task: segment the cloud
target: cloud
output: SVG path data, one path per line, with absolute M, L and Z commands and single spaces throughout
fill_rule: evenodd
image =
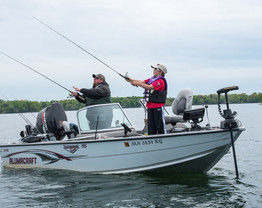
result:
M 132 1 L 124 0 L 58 0 L 54 1 L 26 0 L 0 1 L 0 38 L 1 42 L 0 51 L 3 51 L 36 69 L 62 84 L 69 87 L 76 85 L 80 87 L 90 87 L 92 80 L 89 76 L 94 72 L 104 73 L 111 87 L 113 96 L 123 96 L 142 95 L 143 90 L 139 88 L 133 88 L 118 75 L 96 60 L 47 28 L 35 21 L 31 16 L 35 16 L 63 34 L 121 73 L 128 72 L 131 77 L 139 79 L 145 79 L 152 75 L 151 64 L 164 63 L 168 68 L 169 91 L 171 96 L 175 96 L 181 88 L 191 87 L 200 94 L 212 93 L 214 89 L 224 87 L 235 83 L 246 86 L 241 92 L 252 92 L 261 90 L 261 82 L 257 77 L 261 77 L 262 33 L 261 25 L 262 21 L 262 2 L 257 0 L 248 1 L 204 0 L 199 1 L 193 0 L 176 1 L 170 0 L 136 0 Z M 0 67 L 5 76 L 1 76 L 0 81 L 1 88 L 6 91 L 7 84 L 13 94 L 19 94 L 27 99 L 40 99 L 44 95 L 44 99 L 52 99 L 64 97 L 61 93 L 61 89 L 41 77 L 0 55 Z M 41 94 L 32 91 L 40 90 Z

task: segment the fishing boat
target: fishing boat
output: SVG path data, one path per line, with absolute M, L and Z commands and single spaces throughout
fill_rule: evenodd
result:
M 236 112 L 232 113 L 227 102 L 227 109 L 222 112 L 220 102 L 218 105 L 220 114 L 224 117 L 217 127 L 208 125 L 202 126 L 203 118 L 207 109 L 206 107 L 192 109 L 192 103 L 193 95 L 191 89 L 183 89 L 172 103 L 172 108 L 173 114 L 165 116 L 167 134 L 147 135 L 147 128 L 140 130 L 135 129 L 135 128 L 119 103 L 104 104 L 85 107 L 77 111 L 78 125 L 69 122 L 62 106 L 58 103 L 54 103 L 38 113 L 36 124 L 34 127 L 27 125 L 26 130 L 21 132 L 19 141 L 15 143 L 0 145 L 0 153 L 3 167 L 18 168 L 38 168 L 61 169 L 99 174 L 113 174 L 137 172 L 171 173 L 205 173 L 211 169 L 229 150 L 240 135 L 245 129 L 240 122 L 235 119 Z M 235 87 L 230 87 L 217 90 L 219 97 L 221 93 L 226 93 L 237 88 Z M 144 105 L 145 112 L 147 110 Z

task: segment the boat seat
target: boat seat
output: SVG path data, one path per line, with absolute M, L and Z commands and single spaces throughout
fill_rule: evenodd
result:
M 183 118 L 184 111 L 192 108 L 193 94 L 192 90 L 189 88 L 184 88 L 186 89 L 182 89 L 172 103 L 172 111 L 174 115 L 166 115 L 165 118 L 165 122 L 167 125 L 170 124 L 173 126 L 174 126 L 178 123 L 184 123 L 186 122 Z
M 170 124 L 167 126 L 170 126 L 168 131 L 168 129 L 167 128 L 167 132 L 172 133 L 177 133 L 186 131 L 188 129 L 186 125 L 183 123 L 178 123 L 174 126 Z

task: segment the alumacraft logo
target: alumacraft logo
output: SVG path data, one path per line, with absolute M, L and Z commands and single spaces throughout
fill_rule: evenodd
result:
M 64 145 L 64 149 L 73 154 L 74 153 L 79 149 L 79 145 Z

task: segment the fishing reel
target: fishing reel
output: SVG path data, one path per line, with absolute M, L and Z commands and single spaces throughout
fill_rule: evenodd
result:
M 128 72 L 126 72 L 125 76 L 121 75 L 119 76 L 121 76 L 127 81 L 131 78 L 128 76 Z M 136 84 L 135 87 L 138 87 Z
M 237 128 L 238 127 L 238 123 L 237 122 L 234 118 L 237 116 L 237 112 L 235 111 L 232 113 L 231 109 L 229 107 L 228 97 L 227 93 L 230 91 L 237 90 L 239 89 L 238 86 L 231 86 L 233 87 L 229 87 L 223 88 L 217 91 L 218 97 L 217 103 L 218 107 L 219 114 L 226 120 L 222 121 L 221 122 L 221 128 L 225 129 L 225 128 L 229 129 L 233 128 Z M 221 93 L 225 93 L 226 107 L 227 107 L 222 113 L 221 104 L 221 100 L 220 95 Z
M 126 73 L 123 77 L 124 79 L 129 80 L 128 72 L 126 72 Z
M 82 95 L 81 96 L 78 92 L 76 98 L 81 99 L 79 100 L 85 101 L 85 99 Z M 70 92 L 67 98 L 75 98 L 75 96 L 71 93 L 73 92 Z
M 74 98 L 73 94 L 70 92 L 67 97 L 68 98 Z

